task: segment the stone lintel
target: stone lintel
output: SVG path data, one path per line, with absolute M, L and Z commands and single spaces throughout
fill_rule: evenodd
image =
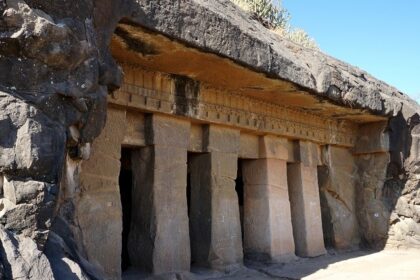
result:
M 145 123 L 146 141 L 146 145 L 156 145 L 164 147 L 175 147 L 188 149 L 190 142 L 190 129 L 191 125 L 189 121 L 184 120 L 165 115 L 155 114 L 146 115 Z
M 320 146 L 312 142 L 306 141 L 295 141 L 294 144 L 294 157 L 296 161 L 301 163 L 306 166 L 315 166 L 322 165 L 322 159 Z
M 124 145 L 131 146 L 141 147 L 146 145 L 145 132 L 145 114 L 139 112 L 127 111 L 126 116 L 126 129 L 124 137 L 122 144 Z
M 265 136 L 261 136 L 259 140 L 259 158 L 275 159 L 279 159 L 287 161 L 293 161 L 294 157 L 293 152 L 293 143 L 285 138 L 269 135 Z
M 295 258 L 295 249 L 292 226 L 291 213 L 287 183 L 287 162 L 279 159 L 260 159 L 244 161 L 242 171 L 244 182 L 244 251 L 247 258 L 263 261 L 277 261 L 282 262 L 289 261 Z
M 193 124 L 191 125 L 190 136 L 190 142 L 189 146 L 188 151 L 193 152 L 202 152 L 203 150 L 203 126 L 199 124 Z
M 240 131 L 238 130 L 222 126 L 214 125 L 205 125 L 203 131 L 203 150 L 206 152 L 217 152 L 230 153 L 238 155 L 240 150 Z
M 355 154 L 363 154 L 374 153 L 389 152 L 390 147 L 390 143 L 389 134 L 386 130 L 387 130 L 388 123 L 385 121 L 381 122 L 377 122 L 360 125 L 359 130 L 358 137 L 353 152 Z
M 242 159 L 258 159 L 259 157 L 259 136 L 254 134 L 242 133 L 241 131 L 240 138 L 240 148 L 239 157 Z

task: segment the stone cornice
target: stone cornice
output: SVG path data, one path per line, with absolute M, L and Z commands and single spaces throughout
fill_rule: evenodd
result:
M 341 146 L 354 147 L 357 136 L 357 125 L 350 122 L 327 119 L 305 112 L 273 104 L 253 98 L 213 88 L 208 85 L 201 84 L 196 95 L 177 92 L 176 78 L 163 74 L 143 71 L 139 69 L 135 70 L 125 69 L 128 78 L 119 91 L 109 98 L 109 103 L 148 112 L 154 112 L 185 117 L 201 122 L 225 125 L 248 131 L 254 131 L 259 134 L 271 134 L 293 139 L 308 140 L 323 144 L 332 144 Z

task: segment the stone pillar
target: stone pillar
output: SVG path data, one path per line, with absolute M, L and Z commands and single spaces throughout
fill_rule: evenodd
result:
M 237 166 L 239 146 L 239 131 L 211 125 L 206 127 L 203 134 L 204 149 L 208 153 L 193 156 L 190 163 L 191 173 L 191 205 L 190 214 L 192 257 L 193 263 L 208 266 L 214 269 L 227 269 L 235 267 L 242 263 L 243 255 L 238 197 L 235 188 L 235 181 L 237 174 Z
M 92 263 L 100 265 L 104 270 L 108 279 L 121 279 L 122 211 L 118 179 L 120 170 L 121 145 L 126 129 L 126 111 L 108 107 L 106 124 L 99 137 L 95 139 L 92 145 L 90 159 L 82 162 L 79 175 L 78 164 L 69 158 L 66 164 L 66 176 L 63 180 L 66 187 L 62 193 L 63 201 L 74 201 L 79 232 L 76 231 L 75 236 L 80 237 L 87 257 Z M 80 186 L 77 185 L 76 177 L 80 177 Z
M 154 114 L 146 117 L 146 142 L 147 146 L 134 153 L 132 160 L 134 179 L 132 218 L 131 228 L 128 241 L 130 258 L 133 265 L 144 268 L 156 274 L 180 271 L 190 271 L 190 245 L 186 191 L 187 179 L 187 148 L 189 144 L 190 122 Z
M 276 137 L 261 137 L 260 142 L 260 153 L 261 159 L 244 161 L 242 170 L 244 182 L 244 251 L 247 258 L 265 261 L 285 262 L 295 258 L 295 249 L 292 226 L 290 205 L 288 191 L 287 180 L 288 140 Z
M 296 157 L 300 162 L 289 164 L 287 173 L 290 199 L 291 203 L 293 230 L 296 249 L 296 255 L 303 257 L 312 257 L 321 255 L 326 253 L 323 237 L 320 202 L 318 182 L 317 167 L 319 159 L 318 148 L 314 143 L 300 141 L 296 146 Z

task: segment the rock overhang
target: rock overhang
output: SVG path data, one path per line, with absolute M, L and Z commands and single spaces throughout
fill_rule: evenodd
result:
M 156 70 L 173 74 L 183 75 L 242 94 L 282 105 L 300 109 L 330 118 L 354 121 L 359 123 L 379 121 L 402 112 L 405 118 L 411 117 L 420 109 L 415 102 L 392 86 L 376 79 L 364 71 L 331 57 L 319 51 L 304 48 L 278 36 L 255 21 L 228 0 L 193 0 L 179 1 L 163 0 L 157 5 L 152 1 L 131 1 L 130 13 L 119 23 L 111 43 L 111 50 L 117 61 L 137 65 L 143 68 Z
M 140 68 L 179 74 L 236 92 L 306 110 L 332 118 L 366 122 L 381 120 L 401 112 L 405 117 L 392 118 L 385 127 L 390 134 L 382 135 L 382 124 L 365 124 L 354 130 L 370 142 L 359 141 L 360 150 L 355 147 L 359 173 L 355 176 L 362 182 L 356 186 L 362 197 L 356 203 L 361 233 L 369 247 L 378 248 L 386 243 L 398 247 L 418 247 L 418 223 L 416 189 L 418 185 L 418 117 L 407 120 L 419 106 L 395 89 L 373 78 L 366 73 L 320 53 L 304 49 L 277 37 L 248 18 L 227 0 L 186 0 L 180 1 L 156 0 L 90 0 L 76 1 L 8 0 L 0 2 L 0 14 L 7 8 L 12 12 L 0 19 L 0 186 L 8 191 L 3 191 L 0 235 L 4 251 L 0 266 L 0 278 L 64 279 L 68 275 L 81 279 L 104 279 L 104 271 L 120 278 L 120 249 L 121 228 L 120 195 L 116 176 L 103 181 L 102 174 L 118 176 L 123 132 L 129 116 L 137 115 L 139 119 L 132 126 L 144 122 L 143 113 L 157 112 L 145 106 L 137 110 L 108 108 L 108 120 L 105 124 L 107 109 L 106 94 L 119 86 L 120 73 L 108 47 L 115 25 L 120 22 L 112 44 L 113 55 L 121 62 L 137 64 Z M 248 157 L 258 157 L 259 137 L 266 134 L 258 123 L 245 124 L 245 135 L 256 140 Z M 26 29 L 25 22 L 31 27 L 34 21 L 29 15 L 52 19 L 44 22 L 47 32 L 37 33 L 38 29 Z M 23 18 L 16 26 L 5 24 L 4 17 L 16 15 Z M 17 45 L 15 38 L 11 39 L 15 27 L 26 31 Z M 352 147 L 329 142 L 330 147 L 346 149 Z M 98 167 L 100 176 L 92 176 L 92 163 Z M 87 183 L 85 176 L 99 180 L 94 186 Z M 195 143 L 193 152 L 200 152 L 201 139 Z M 99 262 L 89 256 L 90 249 L 98 255 Z M 55 42 L 61 46 L 61 56 L 57 57 Z M 90 45 L 88 53 L 83 50 L 85 38 Z M 142 147 L 147 143 L 143 137 L 135 144 Z M 208 123 L 219 125 L 211 114 Z M 300 131 L 316 143 L 313 135 Z M 91 237 L 93 242 L 87 243 L 81 237 Z M 126 51 L 129 42 L 136 51 Z M 230 168 L 238 162 L 231 156 Z M 201 128 L 196 124 L 198 135 L 203 135 Z M 78 56 L 72 55 L 73 50 L 81 50 Z M 93 151 L 88 163 L 87 151 Z M 328 120 L 341 126 L 344 122 Z M 339 164 L 330 164 L 335 170 Z M 42 55 L 34 55 L 38 51 L 43 51 Z M 333 159 L 332 149 L 328 158 Z M 301 136 L 292 139 L 305 139 Z

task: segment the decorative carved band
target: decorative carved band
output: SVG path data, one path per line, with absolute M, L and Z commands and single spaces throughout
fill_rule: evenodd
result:
M 350 147 L 355 145 L 357 129 L 356 125 L 349 122 L 326 119 L 315 115 L 262 101 L 257 99 L 222 91 L 203 85 L 199 86 L 199 93 L 184 92 L 180 93 L 176 85 L 175 78 L 164 74 L 144 71 L 140 69 L 124 69 L 128 77 L 122 88 L 109 98 L 109 102 L 120 106 L 129 107 L 148 112 L 156 112 L 181 116 L 204 122 L 226 125 L 245 130 L 249 130 L 296 139 L 308 140 L 324 144 L 331 144 Z

